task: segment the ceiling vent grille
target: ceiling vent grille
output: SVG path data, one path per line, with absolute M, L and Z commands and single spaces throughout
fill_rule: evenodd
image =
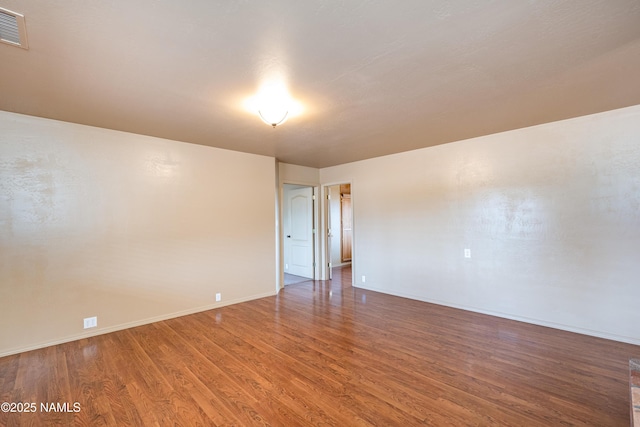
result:
M 1 8 L 0 9 L 0 42 L 26 49 L 28 49 L 24 16 L 20 14 Z

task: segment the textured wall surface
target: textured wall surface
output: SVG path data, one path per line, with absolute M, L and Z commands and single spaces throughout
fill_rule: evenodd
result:
M 215 306 L 215 292 L 223 294 L 220 305 L 275 294 L 275 186 L 274 158 L 235 152 L 13 114 L 0 111 L 0 294 L 0 355 L 78 337 L 85 333 L 97 333 Z M 83 331 L 83 317 L 98 316 L 98 329 Z
M 628 108 L 334 167 L 321 170 L 321 182 L 353 181 L 353 190 L 356 285 L 380 291 L 640 344 L 640 256 L 640 105 Z M 464 258 L 464 248 L 471 249 L 471 258 Z
M 283 163 L 278 163 L 280 183 L 300 184 L 314 186 L 319 185 L 319 169 L 314 168 Z

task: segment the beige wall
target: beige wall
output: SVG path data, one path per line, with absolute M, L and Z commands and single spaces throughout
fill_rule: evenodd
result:
M 356 286 L 594 335 L 640 344 L 640 265 L 638 251 L 640 244 L 640 106 L 619 110 L 319 170 L 322 183 L 351 181 L 353 186 Z M 465 247 L 472 251 L 470 260 L 463 257 Z
M 280 183 L 301 184 L 311 186 L 318 186 L 320 182 L 319 173 L 319 169 L 308 167 L 283 163 L 279 163 L 279 175 Z
M 0 356 L 49 344 L 268 295 L 275 294 L 275 164 L 273 158 L 265 157 L 13 114 L 0 111 Z M 98 329 L 83 331 L 83 317 L 98 316 Z M 222 293 L 222 303 L 215 303 L 215 292 Z
M 320 170 L 275 162 L 270 158 L 0 112 L 0 356 L 46 345 L 275 293 L 276 274 L 274 181 L 308 184 L 353 182 L 355 278 L 356 286 L 640 344 L 640 323 L 637 249 L 640 233 L 640 106 L 624 109 Z M 98 315 L 98 329 L 83 331 L 82 318 Z M 463 258 L 464 247 L 472 250 L 472 259 Z M 214 293 L 222 292 L 223 302 L 214 303 Z

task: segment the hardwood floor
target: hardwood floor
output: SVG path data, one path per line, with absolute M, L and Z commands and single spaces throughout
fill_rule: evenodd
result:
M 300 276 L 284 273 L 284 285 L 286 286 L 294 284 L 298 284 L 304 282 L 310 281 L 314 280 Z
M 0 402 L 37 403 L 36 413 L 0 413 L 0 426 L 29 425 L 241 425 L 305 426 L 314 425 L 446 426 L 485 425 L 540 426 L 566 425 L 629 426 L 628 358 L 640 356 L 639 347 L 380 294 L 350 287 L 350 269 L 345 269 L 331 282 L 310 282 L 289 286 L 276 297 L 270 297 L 0 359 Z M 69 412 L 42 412 L 41 402 L 68 403 Z M 79 402 L 79 412 L 73 412 L 73 402 Z

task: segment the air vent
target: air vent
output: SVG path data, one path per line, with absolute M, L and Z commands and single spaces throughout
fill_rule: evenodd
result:
M 24 16 L 20 14 L 1 8 L 0 9 L 0 42 L 26 49 L 28 49 Z

